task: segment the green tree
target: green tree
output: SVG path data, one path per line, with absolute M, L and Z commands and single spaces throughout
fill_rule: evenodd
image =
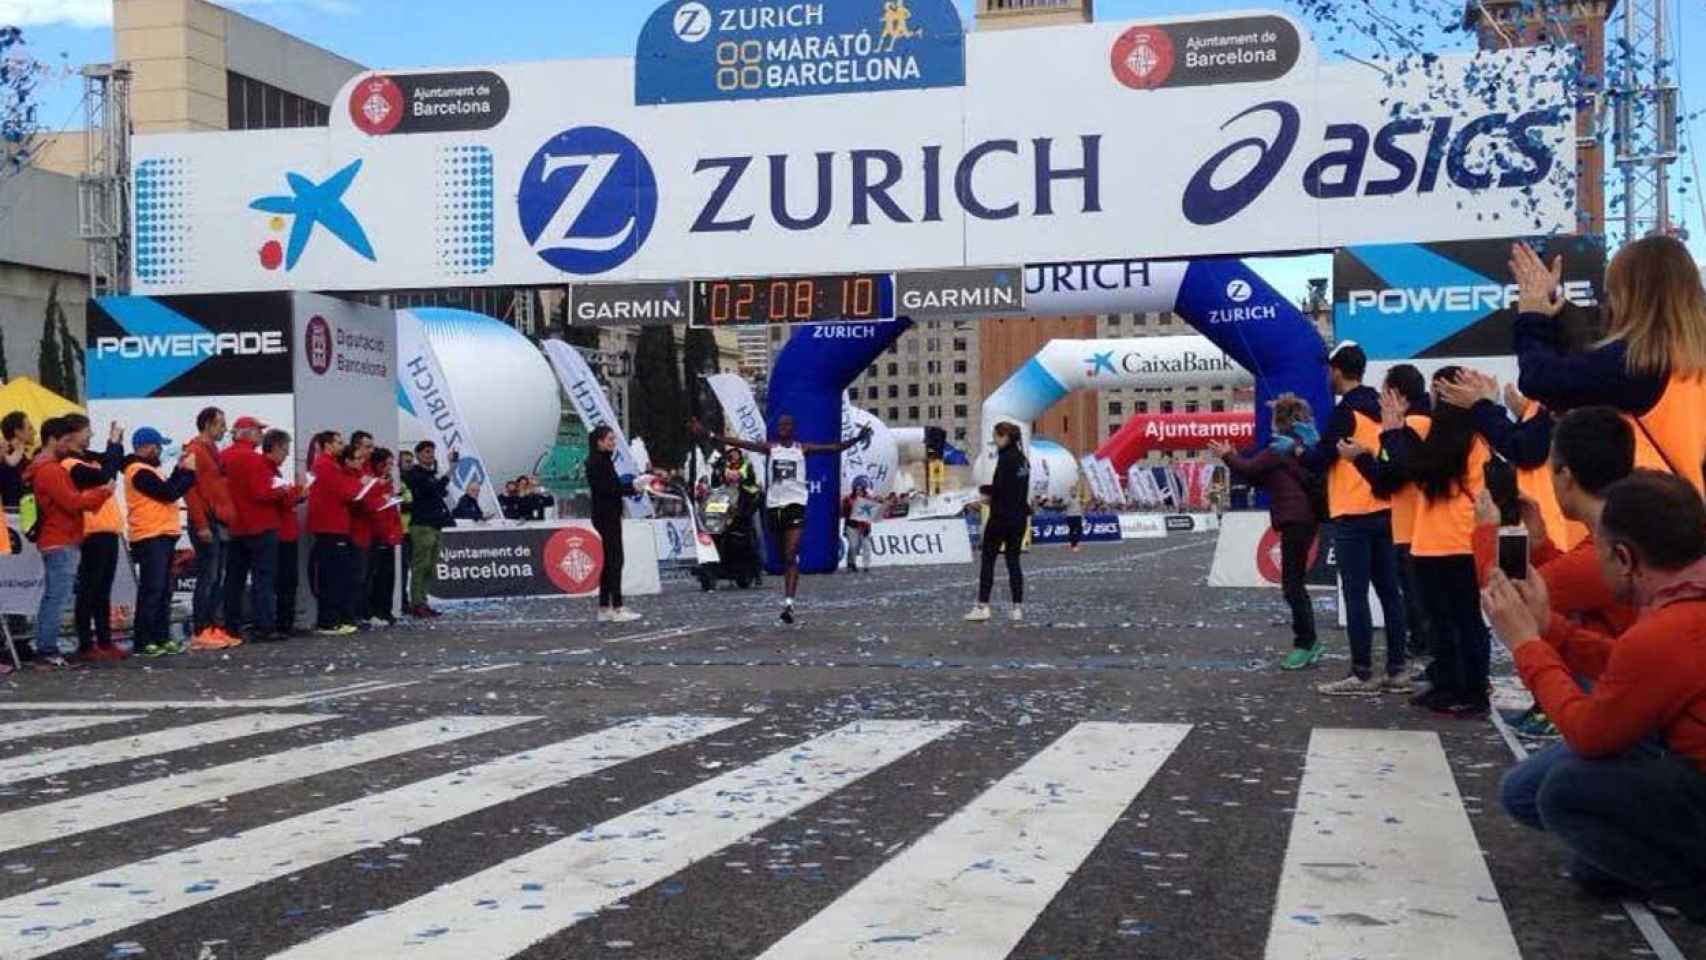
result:
M 660 467 L 682 466 L 687 448 L 686 423 L 689 413 L 681 376 L 681 365 L 673 327 L 649 326 L 642 328 L 635 351 L 629 398 L 629 421 L 632 434 L 645 440 L 654 464 Z
M 719 373 L 718 351 L 714 333 L 704 329 L 689 329 L 686 333 L 683 345 L 683 381 L 690 413 L 695 416 L 702 416 L 701 403 L 704 391 L 701 378 Z
M 81 398 L 79 384 L 83 350 L 72 335 L 64 309 L 58 298 L 59 283 L 56 279 L 50 287 L 44 313 L 44 324 L 38 360 L 38 378 L 43 386 L 75 402 Z

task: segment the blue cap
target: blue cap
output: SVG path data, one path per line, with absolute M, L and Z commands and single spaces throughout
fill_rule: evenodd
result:
M 135 431 L 132 438 L 132 450 L 137 449 L 150 445 L 167 446 L 173 442 L 157 430 L 150 427 L 142 427 Z

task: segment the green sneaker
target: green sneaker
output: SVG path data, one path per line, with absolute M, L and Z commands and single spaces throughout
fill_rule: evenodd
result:
M 1318 662 L 1322 654 L 1320 643 L 1310 648 L 1294 648 L 1284 659 L 1281 664 L 1281 670 L 1294 671 L 1309 668 Z
M 141 652 L 141 656 L 148 658 L 156 658 L 170 654 L 169 644 L 148 644 Z
M 1536 708 L 1531 710 L 1525 718 L 1515 726 L 1515 730 L 1520 736 L 1537 739 L 1555 739 L 1561 736 L 1557 728 L 1545 712 Z

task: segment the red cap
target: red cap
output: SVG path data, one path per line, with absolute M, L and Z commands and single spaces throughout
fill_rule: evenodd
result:
M 256 418 L 249 416 L 243 416 L 236 421 L 233 428 L 236 430 L 260 430 L 266 428 L 266 424 Z

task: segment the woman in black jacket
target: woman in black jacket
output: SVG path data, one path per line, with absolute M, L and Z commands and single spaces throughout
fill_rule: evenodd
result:
M 591 493 L 591 517 L 594 528 L 603 542 L 604 559 L 600 579 L 598 621 L 624 623 L 641 619 L 640 615 L 624 607 L 621 587 L 624 561 L 622 522 L 624 514 L 624 500 L 634 493 L 632 477 L 625 481 L 618 475 L 614 459 L 617 440 L 614 430 L 608 426 L 598 426 L 588 436 L 591 450 L 585 463 L 585 473 Z
M 1012 605 L 1009 616 L 1014 623 L 1023 620 L 1023 575 L 1021 567 L 1021 553 L 1030 521 L 1029 495 L 1030 489 L 1030 470 L 1028 460 L 1021 448 L 1022 433 L 1017 425 L 1004 421 L 994 427 L 994 439 L 997 449 L 997 463 L 991 484 L 985 489 L 988 503 L 988 515 L 981 543 L 981 562 L 978 603 L 965 618 L 968 622 L 985 622 L 991 618 L 989 603 L 993 589 L 995 559 L 1005 549 Z

